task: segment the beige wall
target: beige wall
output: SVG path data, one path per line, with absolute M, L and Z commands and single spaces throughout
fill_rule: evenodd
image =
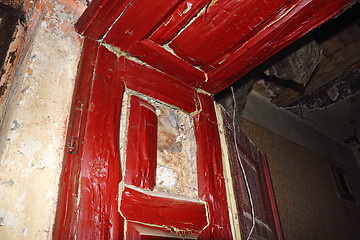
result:
M 61 170 L 68 116 L 72 97 L 76 71 L 81 49 L 82 39 L 74 30 L 73 25 L 86 7 L 83 2 L 75 1 L 50 0 L 48 1 L 32 1 L 42 6 L 29 9 L 26 13 L 29 26 L 24 49 L 21 55 L 22 60 L 16 70 L 14 82 L 17 86 L 9 94 L 6 106 L 2 106 L 6 111 L 3 117 L 1 138 L 5 140 L 1 150 L 0 171 L 0 239 L 50 239 L 56 206 L 59 176 Z
M 288 140 L 247 120 L 243 119 L 242 124 L 242 129 L 260 150 L 266 153 L 267 157 L 280 219 L 285 239 L 357 239 L 360 235 L 360 191 L 359 187 L 360 177 L 360 172 L 347 169 L 350 183 L 353 191 L 356 195 L 356 203 L 340 199 L 338 195 L 336 186 L 330 168 L 330 161 L 322 157 L 318 154 Z

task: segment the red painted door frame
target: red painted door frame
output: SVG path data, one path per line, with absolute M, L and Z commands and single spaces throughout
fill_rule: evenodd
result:
M 197 142 L 198 184 L 199 199 L 207 203 L 209 224 L 199 235 L 199 239 L 228 239 L 232 238 L 225 188 L 219 134 L 213 100 L 210 96 L 198 93 L 192 88 L 177 84 L 172 84 L 172 78 L 152 68 L 131 61 L 123 57 L 119 57 L 95 40 L 86 38 L 84 43 L 82 57 L 80 62 L 70 118 L 70 124 L 67 137 L 67 148 L 65 153 L 63 169 L 60 182 L 59 198 L 53 234 L 54 239 L 110 239 L 123 239 L 124 218 L 120 215 L 118 203 L 119 195 L 118 185 L 122 179 L 119 151 L 119 129 L 122 98 L 125 85 L 139 92 L 181 108 L 188 112 L 193 112 L 198 109 L 197 113 L 194 117 L 195 138 Z M 170 97 L 168 91 L 171 85 L 171 89 L 176 89 Z M 170 86 L 164 91 L 166 85 Z

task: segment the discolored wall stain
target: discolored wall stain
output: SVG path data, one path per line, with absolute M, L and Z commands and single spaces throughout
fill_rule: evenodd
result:
M 156 176 L 156 183 L 154 191 L 156 191 L 182 195 L 193 198 L 198 198 L 197 179 L 196 146 L 193 121 L 189 114 L 183 111 L 146 96 L 137 93 L 129 89 L 124 95 L 121 118 L 120 139 L 120 145 L 122 168 L 124 172 L 125 157 L 126 134 L 128 114 L 129 102 L 128 104 L 129 94 L 134 94 L 144 99 L 155 107 L 158 119 L 157 161 Z
M 185 195 L 191 197 L 196 198 L 198 194 L 197 191 L 197 179 L 196 156 L 196 145 L 193 127 L 193 123 L 189 115 L 184 112 L 167 106 L 162 104 L 156 104 L 158 119 L 158 136 L 157 155 L 158 165 L 157 169 L 156 190 Z

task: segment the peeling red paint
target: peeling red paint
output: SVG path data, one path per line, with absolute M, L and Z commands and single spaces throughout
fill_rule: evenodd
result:
M 67 150 L 65 152 L 63 164 L 63 168 L 60 179 L 58 203 L 53 233 L 53 239 L 73 239 L 77 230 L 76 228 L 78 209 L 77 203 L 80 173 L 81 169 L 81 161 L 83 153 L 83 146 L 81 143 L 77 154 L 67 154 Z M 93 70 L 95 66 L 98 47 L 98 43 L 90 39 L 86 39 L 83 46 L 82 56 L 79 63 L 78 72 L 70 117 L 69 118 L 69 122 L 73 122 L 76 105 L 77 102 L 83 102 L 85 109 L 88 105 L 89 98 L 91 83 L 92 85 Z M 71 125 L 69 125 L 66 139 L 69 140 L 71 131 Z M 83 138 L 84 125 L 82 125 L 80 138 Z M 85 121 L 87 116 L 86 111 L 81 118 Z
M 159 239 L 168 240 L 193 239 L 197 239 L 195 235 L 185 231 L 183 231 L 176 229 L 175 230 L 157 226 L 151 226 L 143 224 L 133 222 L 129 221 L 127 224 L 126 239 L 137 240 L 161 240 Z
M 127 184 L 133 185 L 141 188 L 153 190 L 156 178 L 157 154 L 157 118 L 154 107 L 146 101 L 136 96 L 130 96 L 130 106 L 129 125 L 127 135 L 127 139 L 126 157 L 124 182 Z
M 197 153 L 198 185 L 199 198 L 208 203 L 209 211 L 209 226 L 205 229 L 200 238 L 201 239 L 232 239 L 227 200 L 223 169 L 220 139 L 213 99 L 207 95 L 198 93 L 198 99 L 199 113 L 194 116 L 195 134 L 197 145 Z
M 156 195 L 157 194 L 138 190 L 125 186 L 122 192 L 120 211 L 127 221 L 131 221 L 140 222 L 148 224 L 167 227 L 169 229 L 177 229 L 190 232 L 190 233 L 197 234 L 201 232 L 203 228 L 207 225 L 206 208 L 204 203 L 182 199 L 178 199 L 171 197 Z
M 149 39 L 155 42 L 160 45 L 163 45 L 170 42 L 183 27 L 207 4 L 209 3 L 209 0 L 188 0 L 182 2 L 175 11 L 172 12 L 171 15 L 166 18 L 158 29 L 151 35 Z

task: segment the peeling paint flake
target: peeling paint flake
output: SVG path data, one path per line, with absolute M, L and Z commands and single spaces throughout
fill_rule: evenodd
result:
M 187 2 L 187 7 L 182 13 L 184 14 L 188 13 L 191 9 L 193 4 L 191 2 Z

